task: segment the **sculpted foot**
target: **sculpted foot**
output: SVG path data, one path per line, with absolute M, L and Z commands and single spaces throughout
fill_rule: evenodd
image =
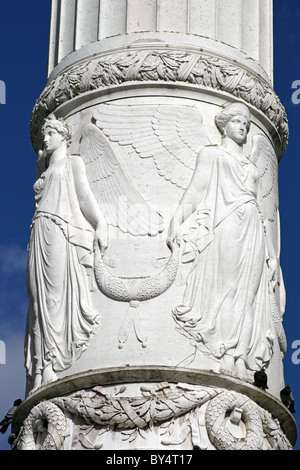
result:
M 222 360 L 220 366 L 220 373 L 227 375 L 233 376 L 234 370 L 234 359 L 233 357 L 229 355 L 225 355 Z
M 242 380 L 248 382 L 250 382 L 250 380 L 245 363 L 243 359 L 238 359 L 235 364 L 236 374 L 237 377 Z
M 34 380 L 34 384 L 31 390 L 30 389 L 30 393 L 32 393 L 41 386 L 42 378 L 42 374 L 40 373 L 36 373 Z

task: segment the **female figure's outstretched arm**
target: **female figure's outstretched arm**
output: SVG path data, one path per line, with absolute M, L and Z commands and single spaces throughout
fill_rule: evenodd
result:
M 85 165 L 81 157 L 71 157 L 73 175 L 75 188 L 79 204 L 82 212 L 89 221 L 95 227 L 95 243 L 99 244 L 100 251 L 103 253 L 107 246 L 107 225 L 95 196 L 92 191 L 89 184 L 86 173 Z
M 196 166 L 192 179 L 188 187 L 184 193 L 178 206 L 170 222 L 167 242 L 171 249 L 173 241 L 180 238 L 181 226 L 194 212 L 201 203 L 206 193 L 209 182 L 211 171 L 214 151 L 214 147 L 205 147 L 200 152 L 197 159 Z

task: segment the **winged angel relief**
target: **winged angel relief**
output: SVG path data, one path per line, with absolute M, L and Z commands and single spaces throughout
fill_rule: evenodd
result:
M 284 291 L 279 263 L 279 235 L 277 161 L 273 148 L 265 136 L 255 134 L 249 158 L 243 156 L 243 148 L 250 126 L 250 115 L 246 106 L 239 104 L 226 106 L 216 117 L 216 123 L 223 137 L 221 146 L 211 146 L 204 130 L 202 116 L 198 109 L 190 106 L 152 105 L 134 107 L 104 104 L 98 107 L 94 115 L 94 122 L 83 128 L 80 151 L 87 170 L 79 156 L 68 157 L 67 149 L 71 134 L 65 122 L 49 115 L 42 130 L 46 155 L 44 169 L 34 185 L 36 208 L 31 229 L 28 264 L 28 283 L 29 305 L 25 348 L 28 383 L 31 389 L 56 378 L 56 373 L 70 366 L 86 347 L 99 322 L 99 314 L 93 310 L 89 297 L 88 280 L 84 267 L 93 267 L 99 289 L 110 298 L 129 303 L 130 307 L 119 332 L 119 346 L 123 347 L 133 323 L 138 340 L 146 347 L 146 339 L 139 330 L 137 308 L 140 302 L 160 295 L 171 286 L 177 274 L 179 259 L 178 239 L 183 241 L 181 261 L 191 264 L 181 305 L 174 307 L 173 314 L 180 331 L 188 337 L 196 347 L 220 361 L 220 371 L 246 378 L 248 369 L 254 370 L 268 363 L 273 353 L 274 340 L 277 335 L 281 351 L 285 354 L 286 342 L 281 320 L 284 307 Z M 159 175 L 165 181 L 182 189 L 183 195 L 169 226 L 167 243 L 170 249 L 170 257 L 163 269 L 153 276 L 136 278 L 119 278 L 106 271 L 102 255 L 106 245 L 106 229 L 108 223 L 133 236 L 154 236 L 163 231 L 163 218 L 142 198 L 124 169 L 111 142 L 127 147 L 140 159 L 151 158 Z M 182 224 L 187 218 L 191 219 L 189 232 L 182 235 Z M 93 240 L 95 252 L 92 260 Z
M 163 231 L 164 227 L 162 216 L 151 208 L 141 196 L 132 183 L 111 143 L 116 141 L 121 145 L 132 147 L 141 158 L 153 158 L 160 176 L 182 188 L 186 188 L 195 167 L 196 156 L 201 147 L 209 143 L 203 130 L 201 113 L 194 108 L 186 108 L 171 106 L 157 106 L 135 107 L 108 105 L 101 105 L 93 115 L 94 122 L 84 128 L 81 136 L 80 153 L 85 162 L 90 186 L 98 201 L 107 223 L 132 236 L 154 236 Z M 140 333 L 138 323 L 138 308 L 140 302 L 160 295 L 170 287 L 176 277 L 178 266 L 178 246 L 170 243 L 171 255 L 163 270 L 158 274 L 144 278 L 122 278 L 111 275 L 106 269 L 99 248 L 95 254 L 95 276 L 99 289 L 106 295 L 115 300 L 129 302 L 130 307 L 119 333 L 119 346 L 122 347 L 128 336 L 131 324 L 133 323 L 137 338 L 146 346 L 146 338 Z
M 169 227 L 169 237 L 171 241 L 178 237 L 182 223 L 191 213 L 196 213 L 194 224 L 184 238 L 186 242 L 183 257 L 192 262 L 182 304 L 175 308 L 174 317 L 186 335 L 190 336 L 199 349 L 220 361 L 220 372 L 250 381 L 249 372 L 268 366 L 274 351 L 274 342 L 276 335 L 283 354 L 286 350 L 286 342 L 281 320 L 282 315 L 280 294 L 284 297 L 284 293 L 279 262 L 279 231 L 278 208 L 277 159 L 272 146 L 266 137 L 258 134 L 253 137 L 252 148 L 249 157 L 243 156 L 243 149 L 250 126 L 251 117 L 248 108 L 241 104 L 230 104 L 215 117 L 215 122 L 223 137 L 221 146 L 203 148 L 198 156 L 196 168 L 189 186 L 183 195 Z
M 160 177 L 182 189 L 184 193 L 170 224 L 167 242 L 172 253 L 164 270 L 156 276 L 137 280 L 114 278 L 106 272 L 101 256 L 96 257 L 95 266 L 96 277 L 100 290 L 116 300 L 128 301 L 135 308 L 140 301 L 159 295 L 169 288 L 176 276 L 178 248 L 176 240 L 183 240 L 182 262 L 191 262 L 182 304 L 173 309 L 174 318 L 183 333 L 190 338 L 197 348 L 219 360 L 221 372 L 247 379 L 247 369 L 255 370 L 268 364 L 273 353 L 274 339 L 276 334 L 283 354 L 286 348 L 282 321 L 284 290 L 279 263 L 279 227 L 277 173 L 277 160 L 273 147 L 266 137 L 258 134 L 253 137 L 253 143 L 249 158 L 243 155 L 243 148 L 250 126 L 250 112 L 243 104 L 228 105 L 215 119 L 223 138 L 221 146 L 212 146 L 204 130 L 202 114 L 196 107 L 164 105 L 130 106 L 102 104 L 93 115 L 95 124 L 88 125 L 83 131 L 81 153 L 85 161 L 90 182 L 108 222 L 133 235 L 156 234 L 163 229 L 161 216 L 153 212 L 133 187 L 109 141 L 127 147 L 141 159 L 152 159 Z M 132 217 L 118 219 L 117 202 L 125 193 L 122 215 L 133 209 Z M 128 334 L 128 317 L 120 331 L 120 345 L 125 341 Z M 181 224 L 193 215 L 193 221 L 187 234 L 181 234 Z

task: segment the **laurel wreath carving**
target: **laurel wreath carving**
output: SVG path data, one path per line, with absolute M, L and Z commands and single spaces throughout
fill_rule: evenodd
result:
M 100 291 L 112 299 L 125 302 L 138 301 L 142 301 L 154 298 L 165 292 L 173 283 L 177 273 L 179 261 L 179 250 L 178 245 L 174 244 L 174 248 L 168 261 L 162 271 L 155 275 L 142 278 L 127 278 L 114 276 L 107 271 L 99 250 L 95 250 L 95 261 L 94 265 L 96 281 Z
M 62 446 L 64 441 L 66 425 L 66 418 L 64 412 L 52 402 L 48 401 L 40 403 L 33 408 L 26 419 L 18 437 L 17 445 L 16 446 L 17 450 L 37 450 L 37 444 L 36 439 L 38 434 L 46 433 L 43 440 L 39 445 L 39 450 L 59 450 Z
M 190 413 L 199 410 L 205 404 L 205 421 L 207 433 L 210 441 L 218 450 L 259 450 L 265 449 L 292 450 L 292 446 L 283 432 L 278 421 L 267 412 L 246 396 L 237 392 L 217 388 L 177 383 L 162 382 L 154 384 L 140 384 L 138 392 L 133 397 L 131 393 L 126 393 L 127 385 L 103 387 L 99 386 L 89 389 L 85 389 L 40 403 L 33 408 L 21 428 L 15 448 L 19 450 L 58 450 L 63 448 L 67 424 L 67 415 L 70 420 L 80 417 L 86 423 L 80 426 L 78 438 L 84 449 L 99 449 L 103 447 L 102 435 L 109 431 L 120 430 L 124 440 L 131 442 L 140 436 L 147 440 L 147 432 L 152 430 L 155 424 L 161 427 L 161 433 L 166 435 L 161 442 L 165 445 L 182 443 L 190 433 L 197 440 L 197 430 L 192 431 L 193 425 L 189 418 Z M 242 412 L 242 419 L 246 429 L 245 438 L 238 438 L 231 434 L 226 425 L 228 414 L 236 407 Z M 179 416 L 184 416 L 183 422 L 169 432 L 168 428 Z M 94 436 L 90 435 L 96 424 L 100 426 Z
M 37 101 L 31 117 L 31 134 L 33 145 L 46 116 L 52 112 L 60 105 L 87 92 L 129 82 L 146 82 L 144 81 L 171 83 L 184 82 L 204 88 L 208 88 L 225 92 L 250 104 L 266 115 L 276 128 L 281 140 L 282 154 L 287 144 L 288 136 L 288 125 L 286 113 L 278 97 L 272 88 L 260 77 L 241 67 L 226 60 L 203 54 L 185 52 L 159 51 L 148 51 L 134 51 L 95 58 L 89 61 L 78 64 L 59 75 L 48 84 Z
M 225 391 L 221 396 L 217 397 L 209 402 L 206 412 L 206 423 L 209 437 L 212 443 L 220 450 L 259 450 L 262 448 L 263 428 L 261 416 L 261 412 L 257 404 L 247 397 L 241 394 L 231 391 Z M 246 437 L 243 439 L 236 439 L 226 428 L 226 413 L 236 407 L 241 410 L 243 419 L 246 429 Z
M 210 440 L 218 450 L 261 450 L 264 448 L 263 443 L 264 438 L 267 436 L 268 443 L 273 450 L 292 450 L 292 446 L 282 431 L 279 422 L 275 419 L 265 410 L 259 407 L 255 402 L 244 395 L 233 391 L 225 391 L 211 400 L 210 400 L 207 406 L 205 415 L 207 432 Z M 246 433 L 244 438 L 240 438 L 234 437 L 226 427 L 226 415 L 236 407 L 242 412 L 242 420 L 245 426 Z
M 206 388 L 201 386 L 175 385 L 164 383 L 155 386 L 145 386 L 141 385 L 139 395 L 135 397 L 120 396 L 126 389 L 126 385 L 115 389 L 115 393 L 110 393 L 101 385 L 89 390 L 82 390 L 71 395 L 52 399 L 52 402 L 64 410 L 75 415 L 79 415 L 88 421 L 102 425 L 108 425 L 116 429 L 132 429 L 137 427 L 142 429 L 152 425 L 184 414 L 218 395 L 223 390 L 215 388 Z

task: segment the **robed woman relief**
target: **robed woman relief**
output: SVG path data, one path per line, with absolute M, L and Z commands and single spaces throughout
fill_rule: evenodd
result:
M 184 239 L 184 247 L 182 261 L 191 263 L 182 303 L 174 308 L 173 314 L 175 321 L 200 351 L 220 361 L 220 373 L 235 376 L 247 381 L 251 380 L 248 373 L 268 366 L 272 357 L 275 338 L 279 341 L 281 352 L 285 352 L 285 338 L 281 321 L 280 303 L 275 297 L 280 283 L 281 294 L 284 295 L 279 262 L 278 194 L 277 181 L 277 160 L 272 146 L 264 135 L 253 136 L 252 149 L 249 156 L 245 156 L 243 151 L 250 125 L 250 113 L 246 106 L 232 103 L 220 111 L 215 122 L 222 135 L 222 144 L 218 146 L 207 146 L 200 151 L 192 179 L 181 200 L 169 226 L 169 241 Z M 188 233 L 181 234 L 181 224 L 193 214 L 194 220 Z
M 173 285 L 181 263 L 189 265 L 186 283 L 183 287 L 181 304 L 163 308 L 164 315 L 173 315 L 175 325 L 200 353 L 208 355 L 218 362 L 221 373 L 249 380 L 249 373 L 269 365 L 274 349 L 274 341 L 278 341 L 281 351 L 285 353 L 286 343 L 282 323 L 284 307 L 284 290 L 279 262 L 279 227 L 277 173 L 277 159 L 272 145 L 263 134 L 254 135 L 250 154 L 246 157 L 244 149 L 250 126 L 250 113 L 246 106 L 238 103 L 226 106 L 217 114 L 215 122 L 222 136 L 222 145 L 212 145 L 205 131 L 201 112 L 194 106 L 154 105 L 136 106 L 102 104 L 93 112 L 92 121 L 81 130 L 80 155 L 68 156 L 70 130 L 64 121 L 51 114 L 45 121 L 42 131 L 44 142 L 44 155 L 39 159 L 37 180 L 34 186 L 35 208 L 30 237 L 27 282 L 29 302 L 25 348 L 28 385 L 30 390 L 57 379 L 59 373 L 71 366 L 87 347 L 100 322 L 100 307 L 95 310 L 92 300 L 88 273 L 92 272 L 100 292 L 115 302 L 128 302 L 128 311 L 119 327 L 119 347 L 123 347 L 133 324 L 136 337 L 143 347 L 147 346 L 146 336 L 140 329 L 138 318 L 143 314 L 142 303 L 164 294 Z M 132 278 L 115 276 L 106 269 L 103 255 L 108 245 L 108 230 L 110 226 L 133 238 L 163 236 L 169 255 L 162 269 L 151 275 Z M 162 211 L 148 202 L 123 165 L 116 148 L 130 149 L 139 161 L 150 158 L 157 177 L 170 191 L 178 191 L 182 196 L 168 226 Z M 188 221 L 187 232 L 181 228 Z
M 100 312 L 93 307 L 91 300 L 87 268 L 93 266 L 92 252 L 95 245 L 103 252 L 107 245 L 107 225 L 86 177 L 85 165 L 80 156 L 68 156 L 68 144 L 71 138 L 69 126 L 63 121 L 51 114 L 45 121 L 42 131 L 44 139 L 44 152 L 38 167 L 44 167 L 34 185 L 35 203 L 35 211 L 31 227 L 27 275 L 27 288 L 29 299 L 29 306 L 27 318 L 25 346 L 25 362 L 27 373 L 28 389 L 33 390 L 45 383 L 56 380 L 58 373 L 71 366 L 86 348 L 100 321 Z

